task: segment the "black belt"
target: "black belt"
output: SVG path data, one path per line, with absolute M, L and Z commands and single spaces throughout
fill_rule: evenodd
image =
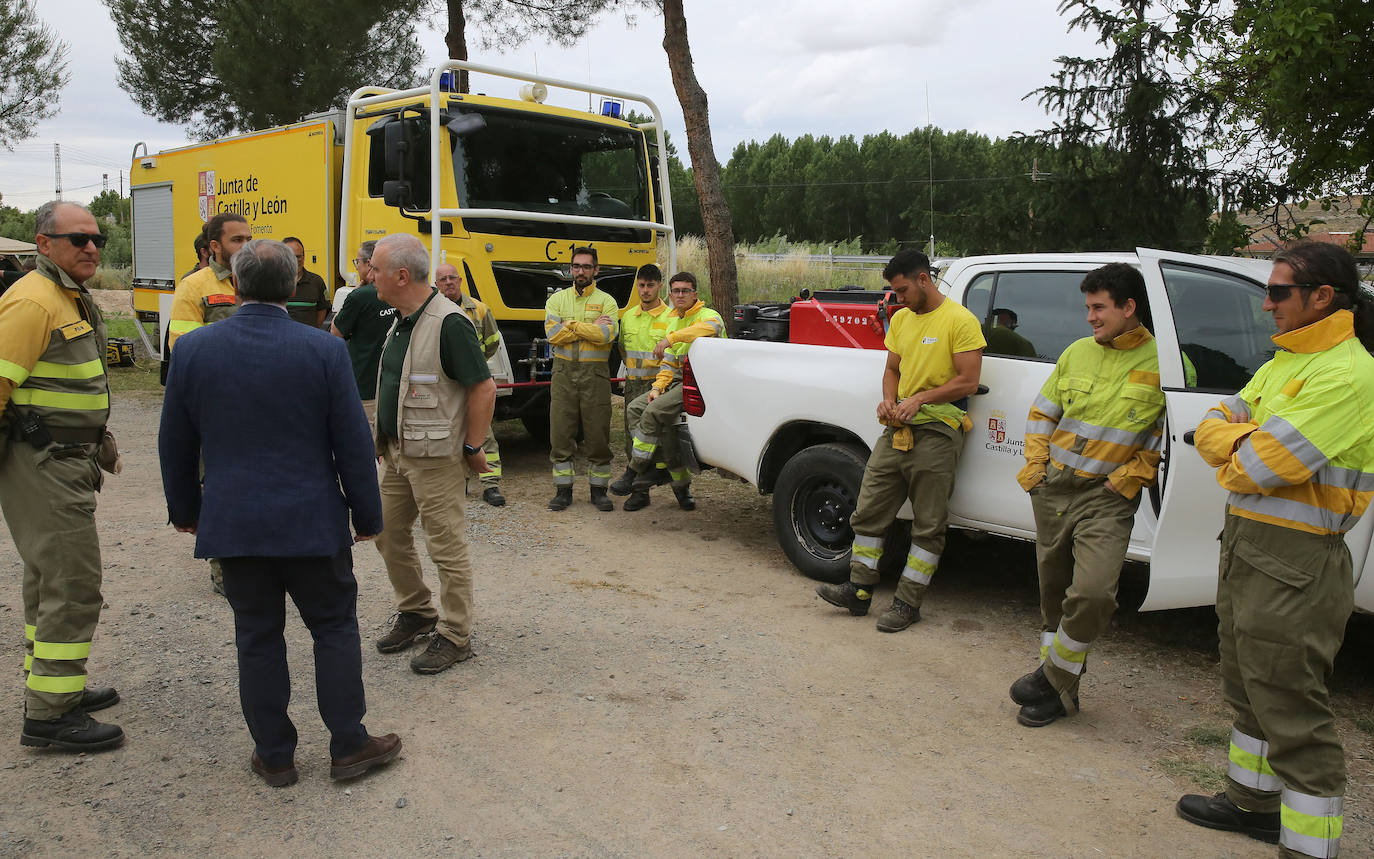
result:
M 104 428 L 70 428 L 48 427 L 48 433 L 55 442 L 62 444 L 99 444 L 103 438 Z

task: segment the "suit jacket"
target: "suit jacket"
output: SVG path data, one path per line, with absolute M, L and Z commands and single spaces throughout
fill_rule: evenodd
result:
M 246 304 L 229 319 L 183 334 L 171 356 L 158 441 L 163 481 L 172 525 L 198 525 L 195 555 L 201 558 L 331 556 L 352 545 L 349 513 L 357 533 L 367 536 L 381 532 L 382 520 L 373 444 L 343 341 L 320 330 L 295 323 L 282 308 L 263 304 Z M 198 472 L 203 457 L 203 486 Z

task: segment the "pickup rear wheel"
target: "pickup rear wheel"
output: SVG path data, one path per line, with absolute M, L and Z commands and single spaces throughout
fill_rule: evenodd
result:
M 773 518 L 779 544 L 793 564 L 808 577 L 829 582 L 847 581 L 853 533 L 848 522 L 856 506 L 866 460 L 864 452 L 854 445 L 832 443 L 809 447 L 796 454 L 783 465 L 773 492 Z

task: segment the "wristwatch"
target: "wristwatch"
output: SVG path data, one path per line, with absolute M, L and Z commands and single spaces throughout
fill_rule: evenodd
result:
M 479 446 L 474 446 L 464 442 L 463 447 L 463 453 L 465 457 L 474 456 L 483 449 Z

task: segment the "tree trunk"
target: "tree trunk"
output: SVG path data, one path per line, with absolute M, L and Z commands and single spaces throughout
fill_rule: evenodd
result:
M 663 42 L 675 88 L 684 116 L 693 176 L 702 216 L 709 261 L 712 304 L 732 328 L 734 305 L 738 303 L 738 291 L 734 241 L 731 217 L 721 183 L 720 166 L 714 153 L 709 124 L 707 96 L 697 80 L 693 66 L 682 0 L 664 0 L 665 36 Z
M 448 24 L 448 29 L 445 35 L 445 41 L 450 59 L 465 60 L 469 59 L 466 38 L 466 20 L 463 8 L 463 0 L 447 0 Z M 459 72 L 459 93 L 469 93 L 469 73 L 464 70 Z

